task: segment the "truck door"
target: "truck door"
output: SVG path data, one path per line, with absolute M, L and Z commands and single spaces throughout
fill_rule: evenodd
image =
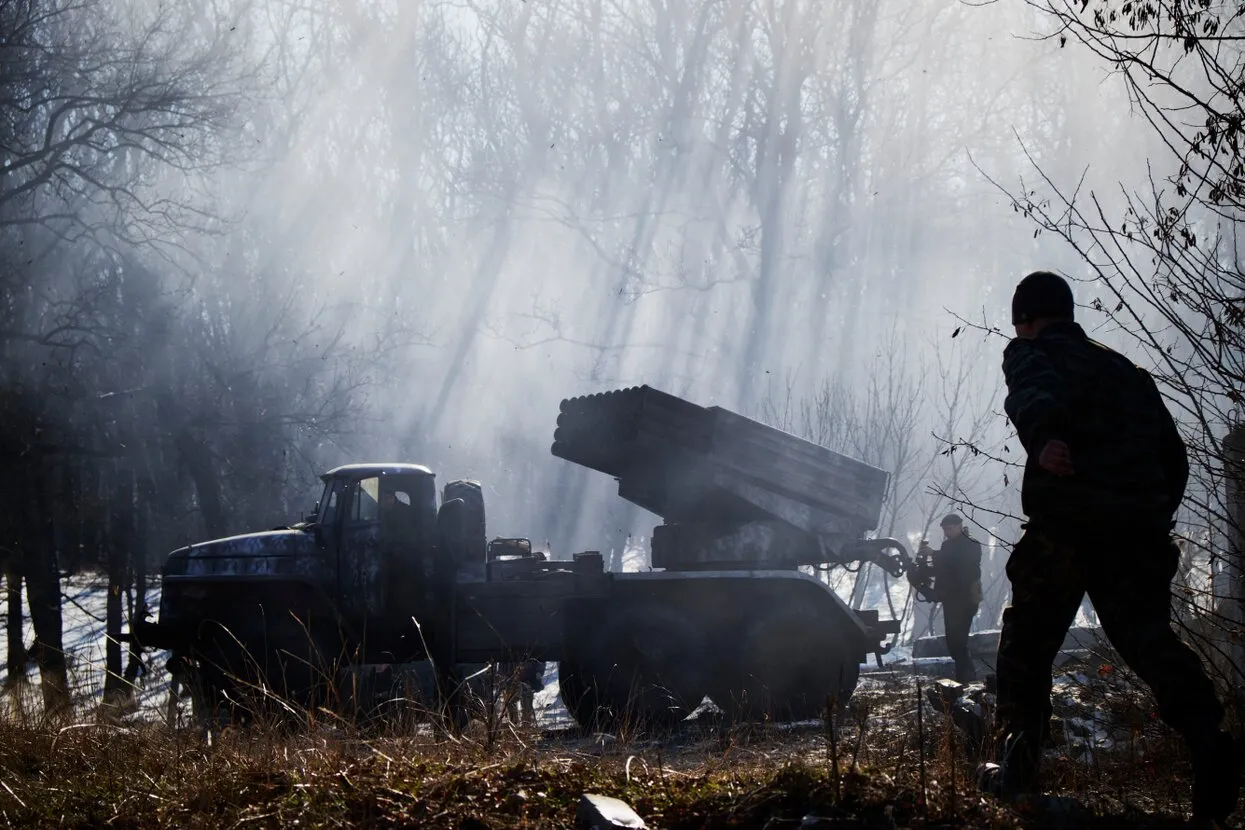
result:
M 359 625 L 382 610 L 384 597 L 384 570 L 382 566 L 380 539 L 380 477 L 371 477 L 356 481 L 347 489 L 342 507 L 340 543 L 338 549 L 338 601 L 343 613 Z
M 380 480 L 381 517 L 380 522 L 381 555 L 384 565 L 388 624 L 400 627 L 409 625 L 411 617 L 420 614 L 420 595 L 428 581 L 426 556 L 432 551 L 432 531 L 435 525 L 435 485 L 430 475 L 385 475 Z

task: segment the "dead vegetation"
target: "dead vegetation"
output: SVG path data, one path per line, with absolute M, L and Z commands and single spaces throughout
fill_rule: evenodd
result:
M 654 828 L 939 827 L 1179 827 L 1188 806 L 1188 770 L 1181 745 L 1153 718 L 1145 699 L 1093 683 L 1094 707 L 1124 707 L 1129 714 L 1110 741 L 1077 742 L 1075 729 L 1060 729 L 1049 767 L 1050 791 L 1075 798 L 1086 812 L 1070 826 L 1066 817 L 1013 810 L 977 795 L 973 788 L 974 748 L 952 724 L 926 683 L 919 694 L 910 676 L 866 680 L 838 725 L 726 727 L 710 718 L 665 738 L 624 737 L 473 724 L 459 737 L 440 733 L 425 725 L 368 734 L 324 718 L 295 731 L 263 725 L 211 734 L 147 723 L 0 721 L 0 821 L 9 826 L 134 827 L 416 826 L 470 828 L 571 828 L 579 795 L 592 791 L 623 798 Z

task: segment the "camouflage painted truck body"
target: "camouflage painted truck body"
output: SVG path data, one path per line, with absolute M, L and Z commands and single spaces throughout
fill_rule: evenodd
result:
M 907 554 L 897 542 L 863 538 L 878 522 L 887 473 L 720 408 L 704 408 L 649 387 L 563 400 L 552 454 L 615 477 L 622 497 L 664 518 L 652 535 L 652 571 L 609 574 L 598 551 L 580 552 L 567 561 L 545 561 L 522 539 L 486 539 L 481 491 L 475 482 L 450 482 L 439 495 L 432 470 L 412 464 L 354 464 L 329 471 L 315 513 L 293 527 L 191 545 L 171 554 L 164 568 L 159 622 L 140 625 L 135 635 L 146 644 L 172 648 L 175 666 L 185 663 L 210 696 L 224 694 L 239 676 L 280 675 L 283 693 L 307 696 L 317 683 L 303 668 L 333 654 L 352 664 L 400 663 L 431 657 L 438 666 L 527 659 L 559 661 L 563 700 L 580 724 L 612 728 L 623 718 L 677 722 L 708 696 L 732 717 L 813 717 L 831 697 L 844 704 L 855 686 L 859 664 L 897 628 L 871 612 L 853 612 L 814 573 L 833 564 L 868 559 L 901 574 Z

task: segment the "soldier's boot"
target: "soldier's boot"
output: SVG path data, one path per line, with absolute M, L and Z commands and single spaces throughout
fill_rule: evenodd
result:
M 1235 810 L 1241 787 L 1241 750 L 1231 735 L 1223 731 L 1217 731 L 1205 737 L 1190 736 L 1189 745 L 1194 777 L 1192 802 L 1193 826 L 1208 828 L 1225 826 L 1228 818 Z
M 1038 781 L 1040 754 L 1038 742 L 1030 739 L 1022 732 L 1007 734 L 1001 742 L 998 755 L 1000 762 L 982 764 L 978 769 L 978 784 L 982 791 L 1008 801 L 1014 801 L 1023 797 L 1039 794 Z
M 531 686 L 524 682 L 521 687 L 520 709 L 521 715 L 521 725 L 525 727 L 531 727 L 535 726 L 534 708 L 534 692 Z

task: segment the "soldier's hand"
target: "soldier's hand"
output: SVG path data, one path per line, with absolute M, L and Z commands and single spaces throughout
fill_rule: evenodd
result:
M 1053 439 L 1048 441 L 1042 449 L 1037 462 L 1041 468 L 1057 476 L 1069 476 L 1075 472 L 1072 462 L 1069 447 L 1065 442 Z

